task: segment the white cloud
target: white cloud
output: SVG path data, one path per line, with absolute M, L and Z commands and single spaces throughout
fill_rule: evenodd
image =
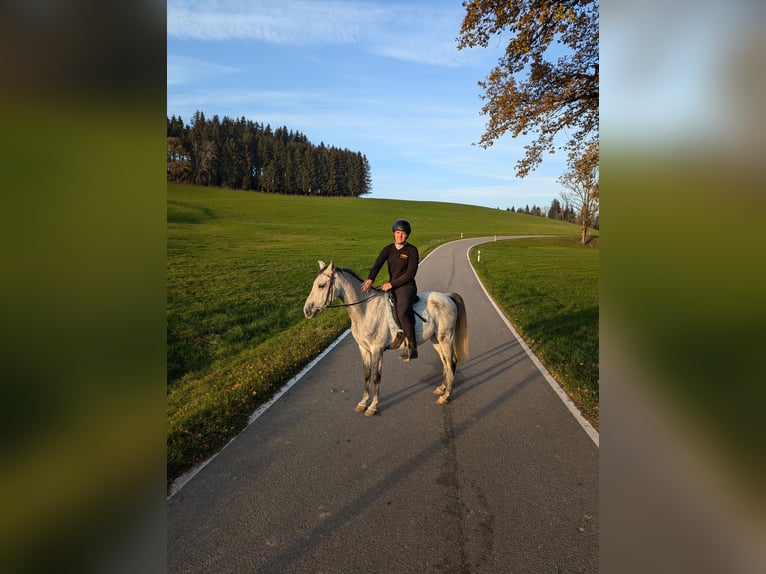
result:
M 464 12 L 460 4 L 443 7 L 437 4 L 432 6 L 337 0 L 282 0 L 278 2 L 257 0 L 225 0 L 214 2 L 199 0 L 167 0 L 167 33 L 169 37 L 186 40 L 221 41 L 241 40 L 304 46 L 339 45 L 354 45 L 375 55 L 399 60 L 443 66 L 465 65 L 486 56 L 486 51 L 457 50 L 455 41 Z
M 364 4 L 327 0 L 314 1 L 294 0 L 282 0 L 278 2 L 254 0 L 228 0 L 213 2 L 194 0 L 169 0 L 167 4 L 167 32 L 169 36 L 184 39 L 209 40 L 257 40 L 274 43 L 290 43 L 304 45 L 331 43 L 332 44 L 356 42 L 362 38 L 364 30 L 380 17 L 381 8 L 374 4 Z
M 172 54 L 168 54 L 167 61 L 167 86 L 177 86 L 185 84 L 192 81 L 196 82 L 225 74 L 237 73 L 239 71 L 235 68 L 197 59 Z

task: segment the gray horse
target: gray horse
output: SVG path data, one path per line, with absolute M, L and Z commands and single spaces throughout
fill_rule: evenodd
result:
M 396 328 L 391 324 L 391 311 L 384 292 L 374 289 L 364 294 L 361 289 L 362 280 L 351 270 L 336 267 L 332 261 L 328 264 L 318 260 L 320 270 L 304 305 L 304 315 L 308 318 L 313 318 L 339 298 L 349 314 L 352 324 L 351 331 L 360 349 L 364 372 L 364 396 L 354 409 L 358 412 L 364 411 L 366 416 L 372 416 L 377 412 L 383 351 L 393 348 Z M 442 405 L 446 405 L 451 394 L 456 365 L 468 357 L 468 343 L 466 310 L 462 297 L 456 293 L 424 292 L 418 295 L 419 299 L 414 308 L 416 312 L 416 333 L 418 345 L 430 339 L 443 364 L 443 383 L 433 392 L 440 397 L 437 402 Z M 370 403 L 370 380 L 375 385 Z

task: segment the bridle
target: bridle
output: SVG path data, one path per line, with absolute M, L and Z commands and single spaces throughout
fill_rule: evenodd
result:
M 331 305 L 335 298 L 335 271 L 329 275 L 329 283 L 330 283 L 325 301 L 320 309 L 332 308 L 347 307 L 357 305 L 366 302 L 375 297 L 376 297 L 385 293 L 377 290 L 365 299 L 352 303 L 343 303 L 335 305 Z
M 329 277 L 329 286 L 324 304 L 322 305 L 322 309 L 331 307 L 331 304 L 335 298 L 335 274 L 336 273 L 332 272 Z

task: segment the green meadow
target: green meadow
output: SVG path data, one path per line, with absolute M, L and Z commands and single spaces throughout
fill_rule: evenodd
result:
M 483 244 L 472 249 L 471 260 L 483 283 L 499 306 L 541 361 L 579 407 L 583 415 L 598 428 L 599 417 L 599 290 L 599 262 L 598 239 L 592 240 L 586 248 L 579 244 L 579 238 L 570 236 L 558 238 L 535 238 Z M 479 249 L 482 257 L 477 262 Z
M 348 315 L 341 310 L 323 313 L 310 322 L 303 317 L 302 307 L 318 269 L 316 260 L 331 260 L 364 276 L 381 247 L 391 240 L 390 225 L 396 218 L 408 218 L 413 224 L 412 240 L 424 257 L 440 244 L 464 237 L 529 234 L 559 235 L 562 239 L 524 240 L 482 246 L 481 277 L 507 315 L 591 420 L 598 421 L 598 241 L 585 248 L 577 244 L 578 226 L 497 209 L 445 203 L 354 198 L 332 198 L 279 195 L 167 184 L 167 387 L 168 409 L 167 468 L 169 482 L 217 450 L 245 426 L 249 415 L 344 331 L 349 325 Z M 526 316 L 531 306 L 543 308 Z

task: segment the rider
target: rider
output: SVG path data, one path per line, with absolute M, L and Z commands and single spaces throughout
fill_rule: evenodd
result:
M 418 354 L 414 327 L 415 323 L 413 305 L 417 296 L 417 288 L 415 280 L 419 262 L 419 253 L 415 246 L 406 241 L 411 233 L 411 225 L 407 220 L 399 219 L 393 225 L 394 243 L 390 244 L 383 248 L 369 272 L 368 279 L 362 283 L 361 290 L 367 292 L 375 279 L 384 262 L 387 263 L 390 281 L 382 285 L 381 290 L 386 291 L 393 290 L 395 297 L 396 313 L 408 344 L 401 357 L 404 362 L 417 358 Z

